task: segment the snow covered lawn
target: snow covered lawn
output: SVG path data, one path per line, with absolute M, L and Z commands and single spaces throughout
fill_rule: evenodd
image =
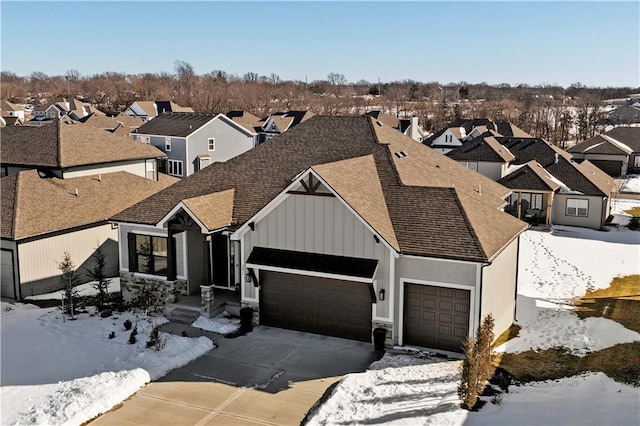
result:
M 637 424 L 640 417 L 640 389 L 614 381 L 602 373 L 591 373 L 552 381 L 531 383 L 523 386 L 511 386 L 508 393 L 502 394 L 499 406 L 489 402 L 478 412 L 470 412 L 460 409 L 457 394 L 459 361 L 448 361 L 417 355 L 387 354 L 366 372 L 349 375 L 339 383 L 327 401 L 311 416 L 309 424 L 362 424 L 367 423 L 457 425 L 491 424 L 496 425 L 531 424 Z M 571 301 L 585 294 L 588 289 L 608 288 L 614 277 L 640 274 L 640 233 L 621 228 L 606 232 L 574 227 L 554 226 L 551 232 L 531 229 L 525 232 L 521 239 L 517 323 L 522 327 L 518 337 L 500 346 L 499 351 L 514 353 L 556 347 L 562 347 L 579 356 L 624 342 L 640 341 L 640 334 L 608 319 L 595 317 L 582 320 L 573 311 Z M 640 205 L 640 201 L 618 200 L 612 212 L 624 216 L 623 210 Z
M 625 192 L 640 193 L 640 175 L 627 175 L 623 181 L 620 188 L 620 192 Z
M 166 322 L 165 317 L 148 317 L 127 312 L 107 318 L 80 313 L 76 320 L 63 322 L 59 308 L 40 309 L 32 305 L 24 304 L 12 305 L 1 303 L 1 357 L 0 386 L 2 405 L 0 424 L 75 425 L 80 424 L 108 410 L 128 397 L 151 380 L 161 377 L 172 369 L 183 365 L 212 349 L 213 343 L 205 337 L 191 338 L 159 333 L 165 347 L 159 351 L 146 348 L 148 337 L 154 326 Z M 137 344 L 128 344 L 130 332 L 124 330 L 124 323 L 127 319 L 137 326 Z M 115 332 L 115 338 L 108 338 L 111 331 Z

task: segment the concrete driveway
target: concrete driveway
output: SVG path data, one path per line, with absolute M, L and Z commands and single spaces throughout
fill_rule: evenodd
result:
M 341 379 L 344 374 L 363 371 L 383 354 L 374 351 L 372 344 L 261 326 L 245 335 L 234 338 L 225 338 L 220 335 L 195 329 L 185 325 L 172 323 L 165 326 L 165 331 L 180 334 L 184 330 L 190 336 L 204 335 L 212 339 L 218 346 L 203 356 L 148 385 L 118 407 L 93 421 L 91 425 L 133 425 L 150 424 L 157 425 L 254 424 L 287 425 L 300 424 L 307 412 L 322 396 L 330 385 Z

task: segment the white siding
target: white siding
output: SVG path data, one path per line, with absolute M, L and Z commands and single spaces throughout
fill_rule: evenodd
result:
M 102 174 L 123 171 L 146 178 L 145 169 L 145 160 L 145 159 L 128 162 L 122 162 L 105 165 L 100 165 L 76 167 L 64 172 L 64 178 L 70 178 Z
M 85 268 L 90 268 L 93 253 L 98 246 L 102 247 L 107 257 L 107 272 L 109 276 L 116 276 L 118 270 L 117 243 L 118 235 L 117 230 L 112 229 L 111 224 L 108 224 L 24 243 L 18 243 L 19 271 L 23 297 L 46 292 L 59 288 L 59 280 L 60 272 L 57 266 L 63 257 L 65 252 L 69 253 L 77 271 L 81 272 L 83 281 L 88 281 L 83 272 Z
M 585 196 L 558 193 L 554 196 L 552 219 L 552 224 L 585 227 L 599 229 L 603 226 L 608 213 L 608 209 L 603 210 L 603 197 Z M 588 217 L 570 216 L 566 215 L 566 206 L 568 198 L 575 199 L 584 199 L 588 200 Z
M 495 322 L 494 331 L 496 338 L 514 322 L 515 303 L 517 284 L 517 261 L 519 240 L 517 238 L 495 258 L 491 264 L 483 269 L 482 278 L 481 319 L 490 312 L 494 318 Z
M 503 172 L 506 168 L 506 163 L 488 162 L 478 162 L 478 173 L 479 173 L 495 181 L 496 181 L 503 177 Z
M 256 223 L 254 231 L 249 231 L 244 235 L 243 258 L 246 261 L 254 246 L 342 256 L 378 259 L 378 269 L 375 277 L 377 288 L 387 288 L 390 277 L 390 258 L 389 249 L 381 243 L 376 243 L 372 232 L 368 230 L 362 222 L 349 211 L 341 201 L 333 197 L 290 195 L 265 218 Z M 375 308 L 375 316 L 381 318 L 389 318 L 389 296 L 383 302 L 377 301 Z M 244 285 L 244 298 L 257 299 L 256 289 L 251 285 Z

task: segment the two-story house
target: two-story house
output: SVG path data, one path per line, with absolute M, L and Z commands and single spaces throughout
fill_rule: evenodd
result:
M 138 118 L 145 122 L 149 121 L 161 114 L 173 112 L 194 112 L 191 107 L 185 107 L 178 105 L 172 101 L 163 101 L 160 100 L 156 101 L 136 101 L 125 110 L 124 114 L 133 117 Z
M 164 152 L 167 157 L 166 163 L 162 165 L 161 170 L 172 176 L 181 178 L 186 177 L 216 162 L 224 162 L 252 148 L 257 145 L 258 137 L 257 133 L 239 124 L 223 114 L 197 113 L 165 113 L 144 124 L 131 134 L 132 138 L 140 142 L 153 145 Z
M 0 292 L 1 296 L 20 300 L 26 296 L 49 292 L 61 288 L 58 264 L 65 252 L 69 252 L 79 274 L 80 282 L 88 281 L 85 271 L 94 264 L 93 253 L 100 246 L 107 260 L 106 273 L 110 276 L 118 275 L 117 229 L 106 221 L 108 217 L 136 203 L 173 183 L 176 179 L 157 173 L 156 161 L 165 154 L 151 146 L 140 144 L 128 138 L 114 136 L 103 130 L 64 118 L 42 127 L 11 127 L 0 129 L 1 140 L 0 161 L 3 176 L 0 180 L 1 211 L 0 256 L 1 265 Z

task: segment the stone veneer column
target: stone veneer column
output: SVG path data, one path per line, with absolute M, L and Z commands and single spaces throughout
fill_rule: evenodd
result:
M 211 318 L 215 307 L 214 300 L 214 291 L 213 286 L 205 286 L 201 285 L 201 315 L 207 318 Z

